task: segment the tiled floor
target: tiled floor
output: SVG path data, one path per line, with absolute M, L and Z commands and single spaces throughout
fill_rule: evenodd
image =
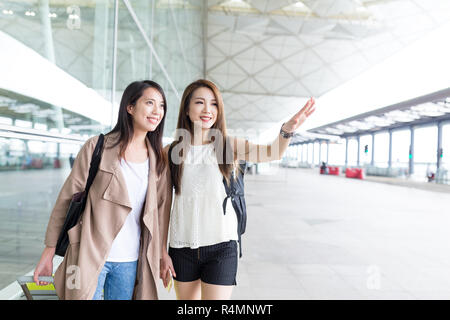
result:
M 450 193 L 430 191 L 374 182 L 319 175 L 318 170 L 300 169 L 275 169 L 276 175 L 246 176 L 246 197 L 248 213 L 247 230 L 243 238 L 243 256 L 239 261 L 237 284 L 232 299 L 450 299 L 450 212 L 448 208 Z M 6 286 L 18 276 L 31 270 L 40 256 L 46 223 L 59 186 L 67 173 L 51 171 L 21 172 L 20 179 L 14 178 L 14 174 L 1 173 L 0 216 L 2 220 L 0 238 L 0 288 Z M 174 291 L 167 293 L 159 283 L 161 299 L 175 299 Z

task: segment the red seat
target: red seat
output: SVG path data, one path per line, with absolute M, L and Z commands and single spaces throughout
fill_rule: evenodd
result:
M 339 175 L 339 167 L 330 167 L 332 166 L 328 167 L 328 174 L 331 175 Z
M 363 179 L 363 172 L 361 168 L 347 168 L 345 173 L 347 178 L 350 178 Z

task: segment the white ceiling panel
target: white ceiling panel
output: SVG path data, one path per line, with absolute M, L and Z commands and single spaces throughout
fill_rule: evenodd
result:
M 318 0 L 288 1 L 248 0 L 247 3 L 253 11 L 228 11 L 210 5 L 208 24 L 208 43 L 206 76 L 216 79 L 232 78 L 222 81 L 219 85 L 229 99 L 234 94 L 267 95 L 266 101 L 280 97 L 296 102 L 310 96 L 318 97 L 360 74 L 386 59 L 441 25 L 450 20 L 450 1 L 402 0 L 361 1 L 355 0 Z M 228 127 L 247 122 L 256 125 L 254 111 L 259 109 L 252 107 L 253 102 L 247 100 L 240 113 L 246 118 L 241 122 L 229 122 Z M 275 120 L 282 121 L 281 112 Z M 222 53 L 224 62 L 220 63 L 220 53 Z M 272 120 L 268 117 L 263 126 Z M 258 113 L 258 119 L 265 116 Z M 262 101 L 258 100 L 260 108 Z M 212 63 L 208 62 L 211 56 Z
M 260 130 L 280 121 L 298 108 L 298 104 L 311 96 L 319 97 L 387 59 L 444 24 L 450 21 L 450 0 L 287 0 L 277 1 L 261 0 L 233 1 L 211 0 L 207 2 L 207 19 L 203 30 L 198 34 L 191 33 L 191 28 L 179 28 L 180 37 L 193 39 L 183 49 L 188 60 L 197 58 L 189 54 L 191 46 L 205 45 L 205 77 L 215 82 L 222 91 L 229 118 L 228 126 L 235 129 L 241 127 Z M 54 40 L 58 49 L 56 57 L 58 64 L 77 78 L 88 83 L 92 82 L 93 29 L 85 28 L 83 32 L 56 28 Z M 184 66 L 180 71 L 167 68 L 177 76 L 185 70 L 184 65 L 191 68 L 189 61 L 183 63 L 177 39 L 166 26 L 155 24 L 154 37 L 162 56 L 177 50 L 172 64 Z M 44 51 L 41 32 L 35 23 L 28 23 L 25 19 L 22 24 L 14 23 L 11 27 L 4 21 L 0 21 L 2 30 L 25 41 L 28 46 L 39 52 Z M 145 46 L 141 39 L 132 39 L 121 36 L 119 31 L 118 74 L 133 74 L 133 70 L 122 62 L 130 58 L 123 49 L 134 45 L 135 53 L 140 58 L 141 46 Z M 130 17 L 122 16 L 120 23 L 122 27 L 130 23 Z M 410 71 L 414 74 L 414 65 Z

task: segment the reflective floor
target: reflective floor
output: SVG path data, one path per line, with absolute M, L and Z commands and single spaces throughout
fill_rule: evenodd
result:
M 17 171 L 0 172 L 0 284 L 0 288 L 7 286 L 19 276 L 33 269 L 40 258 L 44 245 L 45 232 L 49 217 L 60 188 L 70 171 L 68 168 L 59 170 L 49 169 L 47 170 L 39 170 Z
M 246 176 L 246 198 L 248 206 L 247 230 L 243 237 L 243 256 L 239 261 L 237 284 L 232 299 L 450 299 L 450 214 L 447 209 L 450 202 L 450 193 L 430 191 L 376 182 L 347 179 L 342 177 L 318 175 L 318 170 L 302 169 L 275 169 L 274 175 Z M 30 271 L 40 257 L 47 220 L 58 191 L 67 171 L 31 171 L 18 173 L 1 173 L 1 246 L 0 261 L 1 287 L 6 286 L 18 276 Z M 159 283 L 160 299 L 175 299 L 174 291 L 167 293 Z

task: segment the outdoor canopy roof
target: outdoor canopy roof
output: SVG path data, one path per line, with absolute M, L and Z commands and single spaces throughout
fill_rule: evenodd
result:
M 345 119 L 308 130 L 309 134 L 314 134 L 333 135 L 342 138 L 374 133 L 375 132 L 427 124 L 450 120 L 450 87 L 430 94 L 405 101 L 389 106 L 361 114 Z M 312 140 L 320 140 L 318 137 Z

